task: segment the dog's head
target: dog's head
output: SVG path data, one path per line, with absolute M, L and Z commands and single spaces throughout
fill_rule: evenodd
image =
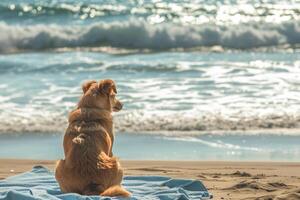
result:
M 116 86 L 113 80 L 107 79 L 106 80 L 102 80 L 98 82 L 93 80 L 85 82 L 82 86 L 83 94 L 83 95 L 78 105 L 78 107 L 83 107 L 96 108 L 103 109 L 105 110 L 118 112 L 122 109 L 123 105 L 116 97 L 117 91 Z

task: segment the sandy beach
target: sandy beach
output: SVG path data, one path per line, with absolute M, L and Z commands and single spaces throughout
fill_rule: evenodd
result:
M 289 199 L 300 199 L 300 163 L 284 162 L 231 162 L 197 161 L 122 161 L 122 164 L 125 169 L 125 175 L 159 175 L 168 176 L 176 178 L 186 178 L 202 180 L 211 193 L 214 195 L 214 199 Z M 35 165 L 43 165 L 53 170 L 55 165 L 55 161 L 0 159 L 0 179 L 1 179 L 30 170 Z

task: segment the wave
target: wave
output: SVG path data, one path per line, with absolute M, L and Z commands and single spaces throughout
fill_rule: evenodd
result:
M 254 133 L 264 132 L 265 130 L 277 132 L 284 129 L 286 133 L 298 132 L 300 121 L 300 116 L 291 112 L 290 114 L 277 112 L 277 113 L 256 113 L 247 113 L 239 112 L 232 114 L 215 112 L 217 113 L 208 113 L 204 111 L 176 112 L 160 112 L 154 111 L 152 112 L 130 112 L 126 114 L 120 115 L 116 118 L 116 128 L 121 131 L 128 132 L 138 132 L 142 131 L 157 132 L 163 131 L 172 132 L 172 131 L 177 132 L 183 131 L 184 132 L 195 132 L 199 134 L 207 132 L 239 132 L 248 131 Z
M 299 127 L 300 123 L 300 116 L 296 116 L 292 114 L 288 116 L 284 114 L 281 115 L 271 114 L 263 116 L 259 115 L 245 117 L 237 116 L 234 119 L 217 113 L 213 115 L 205 114 L 192 115 L 187 112 L 177 112 L 177 114 L 153 112 L 143 112 L 129 111 L 124 114 L 117 114 L 114 118 L 114 123 L 116 132 L 125 133 L 139 133 L 165 135 L 169 136 L 172 135 L 181 136 L 186 135 L 221 134 L 242 134 L 249 135 L 264 134 L 287 135 L 300 135 L 300 131 Z M 67 126 L 67 118 L 66 114 L 39 110 L 37 111 L 31 110 L 31 112 L 3 112 L 0 116 L 0 134 L 13 133 L 17 133 L 21 134 L 28 133 L 63 133 Z
M 148 49 L 156 51 L 160 51 L 174 49 L 182 49 L 208 47 L 218 46 L 222 49 L 225 48 L 245 50 L 249 49 L 282 45 L 288 45 L 292 47 L 297 47 L 300 43 L 300 21 L 293 21 L 276 24 L 264 23 L 257 23 L 233 25 L 194 25 L 190 25 L 182 26 L 168 23 L 152 25 L 143 21 L 135 21 L 131 20 L 124 22 L 100 23 L 84 26 L 35 25 L 27 26 L 13 25 L 9 25 L 5 23 L 0 23 L 0 52 L 3 53 L 26 50 L 31 51 L 64 48 L 99 47 L 107 46 L 119 48 L 136 49 Z

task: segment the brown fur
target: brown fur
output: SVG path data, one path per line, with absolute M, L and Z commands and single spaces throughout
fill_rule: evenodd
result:
M 112 148 L 114 140 L 113 130 L 112 111 L 118 111 L 122 109 L 122 105 L 115 97 L 117 92 L 113 80 L 103 80 L 99 82 L 93 81 L 89 81 L 82 85 L 83 94 L 76 109 L 69 114 L 69 125 L 65 133 L 63 143 L 65 159 L 59 160 L 56 167 L 55 176 L 63 192 L 73 192 L 86 195 L 121 196 L 126 197 L 131 196 L 129 192 L 122 188 L 121 183 L 123 175 L 123 171 L 117 159 L 112 153 Z

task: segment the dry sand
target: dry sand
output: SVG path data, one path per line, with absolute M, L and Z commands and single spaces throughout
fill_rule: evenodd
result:
M 268 162 L 215 162 L 211 161 L 207 162 L 203 161 L 124 161 L 122 162 L 126 175 L 160 175 L 181 178 L 186 178 L 202 180 L 212 194 L 214 195 L 214 199 L 256 199 L 260 200 L 283 199 L 290 199 L 288 200 L 300 199 L 300 163 Z M 20 160 L 2 159 L 0 162 L 0 179 L 20 173 L 31 169 L 33 165 L 43 165 L 53 170 L 55 165 L 54 161 Z

